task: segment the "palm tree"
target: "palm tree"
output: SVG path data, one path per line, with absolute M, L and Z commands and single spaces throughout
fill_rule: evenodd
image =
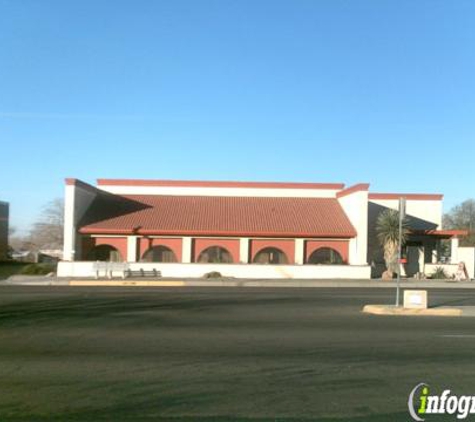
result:
M 387 209 L 378 216 L 376 224 L 376 230 L 378 239 L 384 249 L 384 258 L 387 270 L 383 274 L 383 278 L 393 278 L 394 273 L 398 272 L 398 264 L 397 260 L 398 254 L 399 230 L 399 212 L 391 209 Z M 407 220 L 405 218 L 402 223 L 401 243 L 404 245 L 408 237 L 409 231 Z

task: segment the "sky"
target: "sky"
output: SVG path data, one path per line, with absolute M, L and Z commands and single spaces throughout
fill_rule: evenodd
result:
M 213 0 L 88 0 L 74 1 L 0 0 L 0 200 L 10 202 L 11 225 L 22 235 L 38 217 L 44 204 L 63 195 L 65 177 L 73 177 L 94 184 L 97 178 L 264 181 L 370 183 L 372 192 L 405 192 L 444 193 L 445 210 L 475 195 L 475 2 L 471 0 Z

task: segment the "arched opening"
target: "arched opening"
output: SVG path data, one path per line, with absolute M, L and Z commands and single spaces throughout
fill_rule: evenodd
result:
M 110 245 L 104 244 L 103 245 L 99 245 L 90 250 L 87 256 L 87 260 L 92 261 L 100 261 L 119 262 L 123 260 L 121 255 L 119 251 L 114 247 Z
M 265 248 L 258 252 L 254 258 L 253 263 L 260 264 L 287 264 L 288 262 L 287 257 L 283 251 L 277 248 L 271 247 L 267 247 L 269 248 Z
M 202 251 L 199 256 L 197 262 L 202 263 L 232 263 L 233 261 L 232 257 L 228 250 L 222 247 L 218 246 L 211 246 Z
M 323 247 L 316 250 L 312 253 L 308 259 L 307 264 L 322 265 L 339 265 L 344 264 L 343 258 L 339 252 L 334 249 L 327 247 Z
M 159 262 L 172 263 L 177 262 L 177 258 L 174 252 L 169 248 L 160 244 L 159 246 L 154 246 L 150 248 L 143 254 L 142 259 L 143 262 Z

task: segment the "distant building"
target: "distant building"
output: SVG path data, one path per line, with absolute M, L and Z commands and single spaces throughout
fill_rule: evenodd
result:
M 376 218 L 384 209 L 397 209 L 399 197 L 405 198 L 407 214 L 411 224 L 411 233 L 404 252 L 408 259 L 404 269 L 409 277 L 423 273 L 430 275 L 441 262 L 441 241 L 449 241 L 451 249 L 450 271 L 455 271 L 460 260 L 473 262 L 472 252 L 459 249 L 458 240 L 465 232 L 442 229 L 442 194 L 385 194 L 369 192 L 369 184 L 359 184 L 349 187 L 339 183 L 289 183 L 122 180 L 99 179 L 97 188 L 76 179 L 66 179 L 64 261 L 59 269 L 62 275 L 91 276 L 94 261 L 124 261 L 132 268 L 157 268 L 167 277 L 198 277 L 209 271 L 218 271 L 227 276 L 249 278 L 367 278 L 380 276 L 384 266 L 381 250 L 375 235 Z
M 11 258 L 16 261 L 22 262 L 37 263 L 56 263 L 60 261 L 62 257 L 62 250 L 47 250 L 33 251 L 27 250 L 25 251 L 15 251 L 11 253 Z
M 16 261 L 21 262 L 27 262 L 32 263 L 37 262 L 37 255 L 35 252 L 29 251 L 15 251 L 11 253 L 11 258 Z
M 9 204 L 6 202 L 0 201 L 0 261 L 6 260 L 8 257 L 8 242 L 9 220 Z
M 37 262 L 42 263 L 55 263 L 59 262 L 62 258 L 63 254 L 63 250 L 59 249 L 41 249 L 37 254 Z

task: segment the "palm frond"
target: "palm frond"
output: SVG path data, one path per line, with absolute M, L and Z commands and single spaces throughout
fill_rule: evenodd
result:
M 376 226 L 376 230 L 378 239 L 383 247 L 389 243 L 399 243 L 399 212 L 391 209 L 387 209 L 380 214 L 377 219 Z M 401 239 L 403 245 L 406 242 L 409 234 L 409 228 L 407 220 L 403 218 L 402 227 L 402 232 Z

